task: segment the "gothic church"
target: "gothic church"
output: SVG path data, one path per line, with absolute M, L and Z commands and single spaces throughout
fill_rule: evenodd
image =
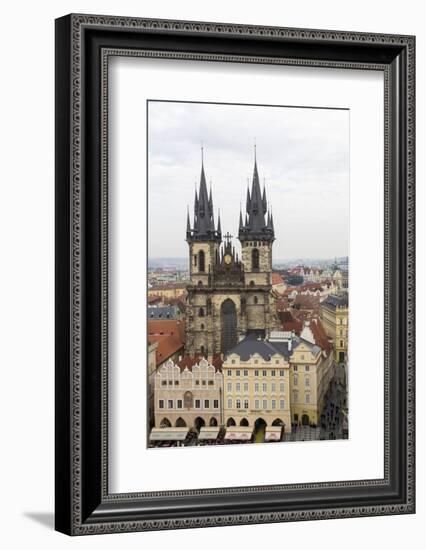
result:
M 241 259 L 232 245 L 230 233 L 222 235 L 220 215 L 216 226 L 214 217 L 212 191 L 208 194 L 203 161 L 199 189 L 195 191 L 193 228 L 188 211 L 186 237 L 189 247 L 190 282 L 187 287 L 186 332 L 186 353 L 191 356 L 201 354 L 210 356 L 228 351 L 247 335 L 252 334 L 267 338 L 271 330 L 278 330 L 280 327 L 276 313 L 275 297 L 272 292 L 272 246 L 275 239 L 272 213 L 268 209 L 265 188 L 261 193 L 256 156 L 251 191 L 247 188 L 246 214 L 244 220 L 240 210 L 238 237 L 241 244 Z

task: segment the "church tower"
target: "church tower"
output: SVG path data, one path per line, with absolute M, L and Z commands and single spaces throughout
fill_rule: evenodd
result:
M 274 240 L 274 232 L 272 214 L 267 212 L 266 192 L 261 193 L 256 159 L 251 194 L 248 190 L 245 224 L 240 213 L 239 238 L 242 248 L 242 260 L 232 244 L 232 235 L 228 232 L 222 237 L 220 218 L 215 226 L 212 193 L 207 191 L 203 160 L 199 188 L 195 193 L 193 225 L 188 211 L 187 220 L 186 238 L 189 248 L 189 270 L 190 280 L 187 286 L 185 353 L 190 356 L 203 355 L 209 358 L 216 354 L 223 354 L 231 349 L 242 339 L 251 333 L 266 338 L 270 331 L 280 327 L 276 314 L 275 299 L 272 289 L 272 244 Z
M 238 238 L 241 243 L 245 285 L 247 290 L 247 326 L 248 330 L 258 331 L 266 336 L 277 324 L 275 299 L 272 293 L 272 246 L 275 239 L 272 212 L 268 208 L 265 186 L 261 193 L 255 148 L 254 170 L 251 191 L 247 188 L 246 211 L 244 220 L 240 210 Z
M 186 319 L 186 353 L 190 355 L 200 354 L 206 355 L 213 353 L 215 347 L 214 343 L 211 289 L 212 275 L 219 262 L 219 251 L 222 240 L 220 214 L 216 228 L 214 217 L 212 191 L 208 193 L 204 168 L 203 149 L 202 156 L 201 174 L 199 188 L 195 190 L 193 227 L 191 227 L 190 215 L 188 210 L 187 219 L 186 240 L 189 246 L 189 269 L 190 281 L 187 289 L 188 293 Z
M 212 272 L 214 267 L 218 262 L 220 244 L 222 239 L 221 234 L 221 229 L 220 216 L 218 216 L 218 221 L 217 230 L 215 226 L 213 207 L 212 190 L 208 194 L 203 159 L 202 157 L 201 175 L 200 180 L 199 191 L 195 190 L 194 209 L 194 222 L 191 229 L 189 210 L 187 216 L 187 224 L 186 239 L 189 245 L 190 259 L 190 274 L 191 284 L 198 285 L 207 285 L 209 276 Z
M 240 211 L 239 230 L 239 239 L 241 243 L 242 251 L 242 258 L 245 274 L 245 281 L 247 285 L 272 285 L 272 244 L 275 239 L 272 212 L 268 210 L 265 186 L 262 193 L 260 187 L 256 155 L 255 159 L 251 192 L 247 188 L 246 210 L 245 221 Z

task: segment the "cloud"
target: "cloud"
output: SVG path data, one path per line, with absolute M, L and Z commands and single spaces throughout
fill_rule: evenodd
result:
M 201 157 L 200 146 L 204 143 L 204 161 L 207 179 L 211 179 L 215 210 L 220 207 L 223 230 L 237 233 L 240 203 L 244 206 L 248 178 L 252 177 L 255 139 L 260 178 L 265 180 L 268 201 L 273 207 L 276 236 L 274 258 L 343 256 L 348 254 L 349 190 L 349 111 L 341 110 L 167 102 L 152 101 L 149 106 L 149 253 L 151 257 L 186 256 L 188 251 L 185 241 L 186 215 L 188 204 L 192 214 L 195 183 L 199 182 Z

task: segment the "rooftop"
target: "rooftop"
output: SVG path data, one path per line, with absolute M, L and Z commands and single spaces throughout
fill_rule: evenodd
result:
M 321 352 L 321 348 L 315 344 L 306 341 L 297 336 L 291 336 L 293 337 L 279 341 L 263 340 L 250 337 L 246 337 L 227 353 L 227 356 L 234 354 L 238 355 L 242 361 L 247 361 L 255 354 L 260 355 L 264 360 L 269 361 L 273 355 L 279 354 L 287 360 L 289 359 L 294 349 L 303 343 L 305 345 L 316 355 Z
M 321 304 L 329 309 L 346 308 L 348 307 L 348 294 L 349 293 L 345 292 L 344 293 L 337 295 L 331 295 L 326 298 Z

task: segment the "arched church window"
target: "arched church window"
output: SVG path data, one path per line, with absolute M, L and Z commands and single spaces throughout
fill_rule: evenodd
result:
M 254 286 L 255 284 L 255 283 L 252 279 L 249 284 L 249 286 Z
M 255 247 L 252 251 L 252 270 L 254 271 L 259 269 L 259 250 L 256 248 Z
M 198 254 L 199 266 L 199 270 L 200 272 L 204 272 L 205 270 L 205 254 L 203 250 L 200 250 Z
M 201 280 L 198 281 L 198 285 L 199 287 L 203 286 L 203 284 Z
M 199 308 L 199 317 L 204 317 L 204 310 L 203 308 Z

